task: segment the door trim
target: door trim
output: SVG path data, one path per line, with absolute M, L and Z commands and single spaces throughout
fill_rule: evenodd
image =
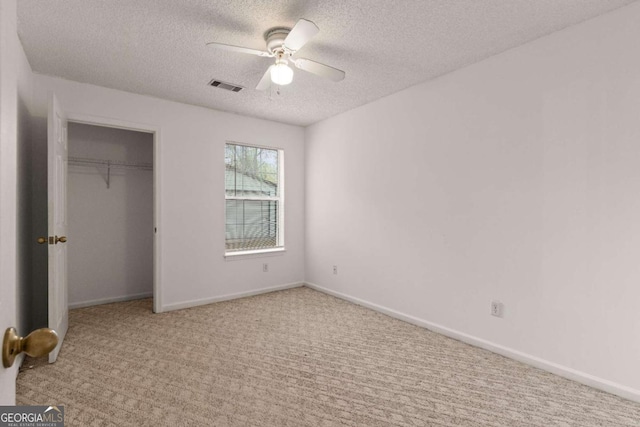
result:
M 130 122 L 129 121 L 66 111 L 68 122 L 84 124 L 150 133 L 153 135 L 153 207 L 154 246 L 153 251 L 153 312 L 158 313 L 163 311 L 162 306 L 161 265 L 161 217 L 160 213 L 161 201 L 161 173 L 160 175 L 161 163 L 160 149 L 161 141 L 161 128 L 150 124 Z

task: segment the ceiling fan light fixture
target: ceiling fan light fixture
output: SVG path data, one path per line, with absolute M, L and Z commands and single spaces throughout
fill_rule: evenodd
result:
M 316 24 L 308 20 L 301 18 L 296 23 L 293 28 L 275 27 L 269 30 L 264 36 L 267 50 L 260 50 L 214 42 L 207 43 L 207 45 L 223 50 L 248 54 L 263 57 L 275 58 L 275 63 L 272 63 L 262 76 L 256 87 L 257 91 L 266 91 L 274 84 L 280 86 L 291 84 L 293 77 L 293 70 L 287 65 L 290 60 L 296 68 L 328 79 L 337 82 L 345 79 L 345 72 L 327 65 L 304 58 L 292 57 L 312 38 L 317 34 L 319 30 Z
M 287 65 L 286 61 L 280 61 L 271 68 L 271 78 L 272 82 L 276 84 L 281 86 L 290 84 L 293 79 L 293 70 Z

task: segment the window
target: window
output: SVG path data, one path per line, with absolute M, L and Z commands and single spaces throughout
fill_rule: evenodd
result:
M 225 149 L 225 222 L 226 254 L 234 254 L 275 249 L 282 249 L 284 245 L 283 232 L 283 154 L 282 150 L 227 143 Z

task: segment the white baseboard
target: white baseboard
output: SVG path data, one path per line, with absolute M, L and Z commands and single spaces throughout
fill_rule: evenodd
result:
M 479 347 L 563 377 L 603 391 L 640 403 L 640 390 L 626 386 L 607 380 L 525 353 L 467 334 L 412 316 L 339 292 L 308 282 L 304 285 L 316 290 L 374 310 L 392 317 L 430 330 L 474 346 Z
M 144 293 L 134 294 L 130 295 L 98 299 L 86 301 L 77 302 L 69 303 L 69 309 L 83 308 L 86 307 L 104 304 L 119 302 L 148 298 L 153 297 L 153 292 L 146 292 Z
M 306 284 L 302 282 L 295 282 L 297 283 L 292 283 L 243 292 L 213 297 L 199 299 L 164 305 L 163 304 L 161 312 L 165 312 L 170 311 L 188 308 L 219 302 L 252 296 L 267 293 L 304 286 Z

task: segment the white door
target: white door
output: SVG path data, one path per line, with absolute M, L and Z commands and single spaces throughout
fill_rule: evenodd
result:
M 49 232 L 48 257 L 48 326 L 58 333 L 59 341 L 57 346 L 49 355 L 49 363 L 55 362 L 63 342 L 68 326 L 67 257 L 66 241 L 67 231 L 67 119 L 54 94 L 50 94 L 48 121 L 48 228 Z
M 0 111 L 0 247 L 0 340 L 8 327 L 16 327 L 16 282 L 17 278 L 16 265 L 16 208 L 17 204 L 16 195 L 17 164 L 15 153 L 16 141 L 15 136 L 5 132 L 7 125 L 3 122 L 5 117 L 4 112 Z M 15 381 L 18 367 L 14 364 L 11 368 L 4 368 L 0 361 L 0 405 L 15 405 Z M 3 13 L 1 4 L 0 6 L 0 14 Z
M 17 177 L 17 159 L 16 155 L 17 141 L 17 135 L 16 130 L 17 118 L 15 87 L 15 58 L 13 54 L 13 39 L 16 29 L 16 0 L 10 1 L 0 0 L 0 189 L 0 339 L 7 328 L 16 326 L 16 282 L 17 278 L 16 263 L 16 249 L 17 237 L 16 233 L 17 219 L 16 213 L 17 201 L 16 185 Z M 0 362 L 0 405 L 15 405 L 15 382 L 17 366 L 5 369 Z

